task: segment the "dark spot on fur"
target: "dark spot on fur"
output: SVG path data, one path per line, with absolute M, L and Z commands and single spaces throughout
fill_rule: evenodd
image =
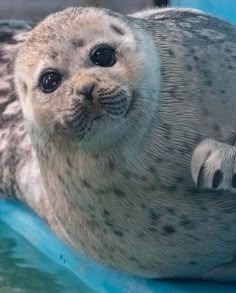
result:
M 138 259 L 136 257 L 130 256 L 126 258 L 128 258 L 128 260 L 129 260 L 137 263 L 138 261 Z
M 236 173 L 234 173 L 232 179 L 232 187 L 235 188 L 236 188 Z
M 142 205 L 140 205 L 142 209 L 146 209 L 147 208 L 146 204 L 142 203 L 140 204 Z
M 232 228 L 230 226 L 226 226 L 222 229 L 224 229 L 224 231 L 228 231 Z
M 122 232 L 118 230 L 114 230 L 114 232 L 113 230 L 114 234 L 120 237 L 123 237 L 123 232 Z
M 214 131 L 219 132 L 220 132 L 220 126 L 218 124 L 214 123 L 213 126 Z
M 214 174 L 212 183 L 212 187 L 215 188 L 219 187 L 219 186 L 221 183 L 223 179 L 223 174 L 221 170 L 220 172 L 219 168 Z
M 221 90 L 221 92 L 220 90 L 221 94 L 225 94 L 225 90 Z
M 101 154 L 96 153 L 92 155 L 95 160 L 99 159 L 100 155 Z
M 156 184 L 152 184 L 146 189 L 144 189 L 150 191 L 154 191 L 158 188 L 154 185 Z
M 208 209 L 204 206 L 202 207 L 201 208 L 202 211 L 207 211 Z
M 187 69 L 188 71 L 192 71 L 192 66 L 191 65 L 187 65 Z
M 115 194 L 116 195 L 120 197 L 124 197 L 125 195 L 125 193 L 118 188 L 114 188 L 113 191 Z
M 58 178 L 60 182 L 61 182 L 64 186 L 65 182 L 63 178 L 60 174 L 58 174 Z
M 110 216 L 110 212 L 108 210 L 104 209 L 103 212 L 105 217 Z
M 50 56 L 53 60 L 54 59 L 58 56 L 58 52 L 54 51 L 53 51 Z
M 187 229 L 193 229 L 195 228 L 195 224 L 185 215 L 182 215 L 181 218 L 180 225 Z
M 121 35 L 124 35 L 125 34 L 123 30 L 120 28 L 113 24 L 110 25 L 110 26 L 114 32 L 115 31 L 117 34 Z
M 163 161 L 163 158 L 157 157 L 156 156 L 155 161 L 160 164 L 163 163 L 164 159 Z
M 174 208 L 167 208 L 167 210 L 166 208 L 167 212 L 173 215 L 177 212 L 176 211 Z
M 67 157 L 66 160 L 67 163 L 70 168 L 72 168 L 72 164 L 69 157 Z
M 199 60 L 199 56 L 198 58 L 195 54 L 193 57 L 194 60 L 198 61 Z
M 156 173 L 155 167 L 154 166 L 150 166 L 149 169 L 150 173 L 155 175 Z
M 72 39 L 71 42 L 73 47 L 76 48 L 84 46 L 85 42 L 84 44 L 84 40 L 80 39 Z
M 112 219 L 110 217 L 110 212 L 106 209 L 104 209 L 103 212 L 104 217 L 104 221 L 105 225 L 107 225 L 109 227 L 113 227 Z
M 199 264 L 195 261 L 190 261 L 189 264 L 194 265 Z
M 212 86 L 212 80 L 209 80 L 209 79 L 205 81 L 205 85 L 210 86 Z
M 230 65 L 229 64 L 228 69 L 232 70 L 230 69 L 233 69 L 233 67 L 234 66 Z
M 158 223 L 157 222 L 160 218 L 160 217 L 154 209 L 150 208 L 148 211 L 149 224 L 153 226 L 154 226 Z
M 113 227 L 113 222 L 112 224 L 111 220 L 106 218 L 104 222 L 106 226 L 111 227 Z
M 163 188 L 169 192 L 174 192 L 178 191 L 178 186 L 176 185 L 168 185 L 170 186 L 166 186 Z
M 166 123 L 164 123 L 162 127 L 163 127 L 164 132 L 164 136 L 168 141 L 170 139 L 171 133 L 171 129 L 170 125 L 169 125 Z
M 174 57 L 174 52 L 170 49 L 168 49 L 168 52 L 169 56 Z
M 91 188 L 91 186 L 87 180 L 83 179 L 81 179 L 81 184 L 82 182 L 83 187 L 87 188 Z
M 115 169 L 115 165 L 113 161 L 111 160 L 109 160 L 109 167 L 110 171 L 114 171 Z
M 170 92 L 171 97 L 178 98 L 176 99 L 181 100 L 181 96 L 179 95 L 177 96 L 178 87 L 176 85 L 172 86 L 169 90 L 169 94 Z
M 182 177 L 177 177 L 175 178 L 177 183 L 183 183 L 184 182 L 184 178 Z
M 170 235 L 174 234 L 176 232 L 175 228 L 171 225 L 168 225 L 168 224 L 162 227 L 162 234 L 163 236 Z

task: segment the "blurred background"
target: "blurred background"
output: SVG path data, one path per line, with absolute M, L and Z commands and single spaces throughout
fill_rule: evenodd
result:
M 131 13 L 149 7 L 164 7 L 168 6 L 181 7 L 191 7 L 200 9 L 236 24 L 236 0 L 0 0 L 0 20 L 12 19 L 21 20 L 30 20 L 37 21 L 51 13 L 70 6 L 93 6 L 110 8 L 117 11 L 125 13 Z
M 38 20 L 42 18 L 50 13 L 57 11 L 70 6 L 93 6 L 110 8 L 117 11 L 125 13 L 130 13 L 144 8 L 156 6 L 167 6 L 169 1 L 165 0 L 0 0 L 0 20 L 7 19 L 15 19 L 34 20 Z

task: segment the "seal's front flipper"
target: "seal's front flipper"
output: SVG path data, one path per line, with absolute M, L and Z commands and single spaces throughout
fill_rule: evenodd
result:
M 221 143 L 211 139 L 207 139 L 200 143 L 196 148 L 193 153 L 191 165 L 191 170 L 193 179 L 198 188 L 207 189 L 218 189 L 228 190 L 232 192 L 236 192 L 236 147 L 227 144 Z

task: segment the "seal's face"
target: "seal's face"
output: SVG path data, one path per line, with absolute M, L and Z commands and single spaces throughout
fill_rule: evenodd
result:
M 45 133 L 48 133 L 54 137 L 66 135 L 68 140 L 72 139 L 81 144 L 97 146 L 110 145 L 124 136 L 127 129 L 127 121 L 132 112 L 138 109 L 134 106 L 141 101 L 136 101 L 138 96 L 147 97 L 149 75 L 145 73 L 145 51 L 137 45 L 134 34 L 126 24 L 117 17 L 110 15 L 106 11 L 90 8 L 86 9 L 72 8 L 56 14 L 49 17 L 35 28 L 32 34 L 19 53 L 16 65 L 16 85 L 20 98 L 27 123 L 30 129 L 38 128 Z M 148 82 L 145 87 L 145 78 Z

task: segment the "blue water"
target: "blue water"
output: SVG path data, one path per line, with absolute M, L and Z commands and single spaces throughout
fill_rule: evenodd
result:
M 227 20 L 235 24 L 236 24 L 236 1 L 234 0 L 171 0 L 171 4 L 172 6 L 183 7 L 190 7 L 199 9 L 212 14 L 219 17 L 219 18 Z

